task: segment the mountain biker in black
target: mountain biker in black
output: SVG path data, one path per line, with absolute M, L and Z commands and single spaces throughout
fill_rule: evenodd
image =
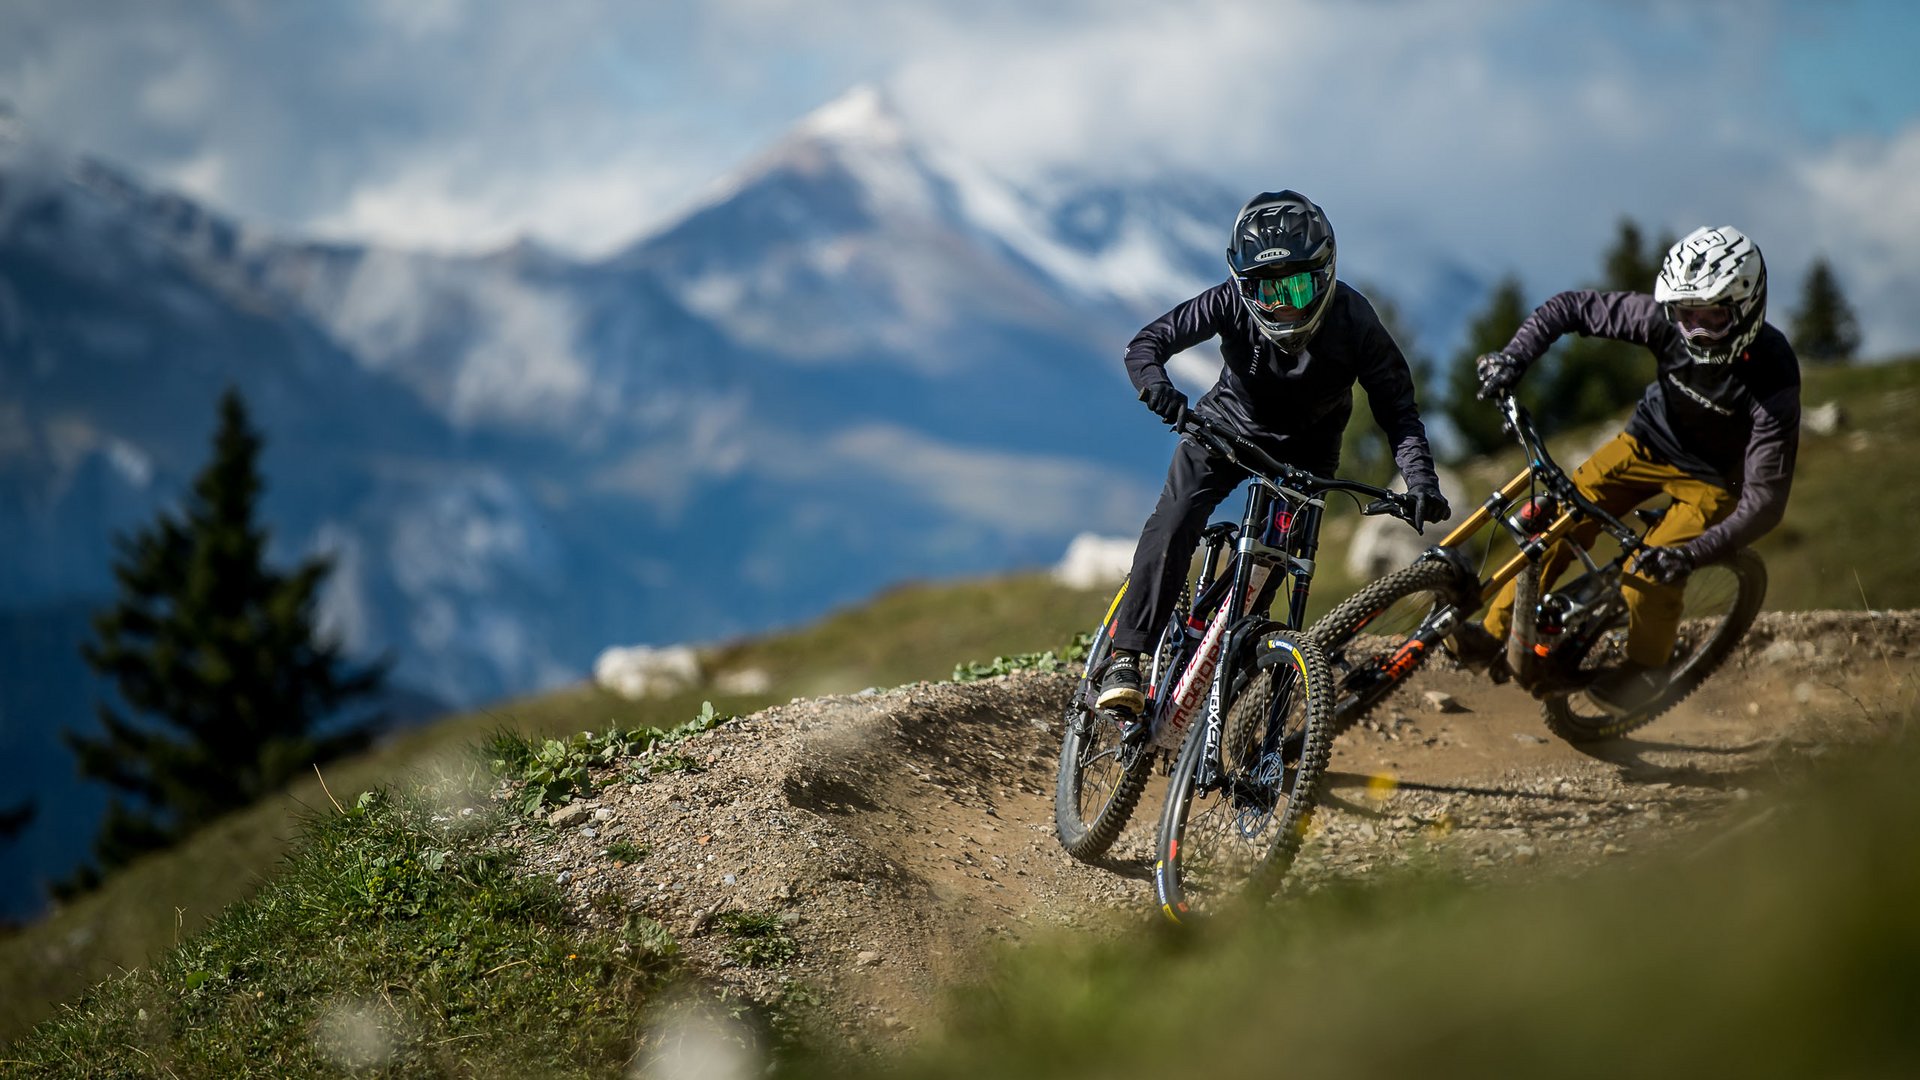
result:
M 1477 360 L 1483 401 L 1513 389 L 1529 364 L 1568 331 L 1644 345 L 1657 357 L 1658 371 L 1622 433 L 1574 472 L 1572 479 L 1584 495 L 1617 516 L 1663 491 L 1674 504 L 1645 537 L 1650 545 L 1622 580 L 1629 611 L 1627 661 L 1590 685 L 1587 695 L 1607 710 L 1626 714 L 1662 692 L 1683 609 L 1683 581 L 1693 568 L 1751 544 L 1781 522 L 1790 490 L 1800 427 L 1800 374 L 1794 351 L 1780 331 L 1765 322 L 1766 276 L 1762 255 L 1750 239 L 1731 227 L 1699 228 L 1669 249 L 1652 294 L 1568 291 L 1550 298 L 1524 322 L 1505 349 Z M 1463 624 L 1449 642 L 1461 660 L 1475 666 L 1494 661 L 1511 626 L 1514 587 L 1511 583 L 1494 601 L 1483 625 Z M 1572 553 L 1563 542 L 1550 551 L 1542 568 L 1543 588 L 1567 565 Z M 1596 521 L 1569 534 L 1572 543 L 1591 544 L 1600 526 Z
M 1257 195 L 1237 214 L 1227 251 L 1230 279 L 1184 302 L 1143 328 L 1129 344 L 1124 363 L 1141 400 L 1167 423 L 1174 423 L 1189 402 L 1166 375 L 1167 358 L 1217 336 L 1225 366 L 1197 407 L 1283 461 L 1322 475 L 1334 474 L 1357 380 L 1366 390 L 1375 420 L 1387 435 L 1422 522 L 1444 521 L 1451 513 L 1437 483 L 1407 361 L 1364 296 L 1335 277 L 1335 236 L 1321 208 L 1291 190 Z M 1128 586 L 1116 616 L 1112 657 L 1096 705 L 1140 716 L 1145 706 L 1138 663 L 1172 613 L 1202 530 L 1213 509 L 1245 478 L 1245 472 L 1184 439 L 1176 449 L 1164 488 L 1138 543 Z M 1127 737 L 1144 735 L 1136 722 Z

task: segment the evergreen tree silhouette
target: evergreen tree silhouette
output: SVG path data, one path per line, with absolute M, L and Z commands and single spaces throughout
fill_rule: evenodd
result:
M 379 717 L 322 726 L 380 687 L 386 665 L 350 666 L 335 644 L 316 635 L 316 594 L 332 566 L 325 558 L 309 558 L 287 573 L 274 572 L 263 561 L 269 535 L 255 520 L 262 484 L 257 464 L 262 443 L 237 392 L 229 388 L 221 400 L 213 455 L 178 513 L 163 512 L 145 529 L 117 538 L 119 599 L 92 619 L 94 637 L 81 649 L 88 664 L 114 684 L 118 697 L 143 723 L 104 702 L 97 707 L 102 735 L 62 732 L 83 776 L 109 785 L 115 793 L 92 850 L 98 865 L 79 874 L 79 887 L 144 853 L 170 844 L 218 817 L 274 791 L 311 764 L 364 745 Z
M 1854 312 L 1843 295 L 1830 265 L 1824 257 L 1817 257 L 1811 265 L 1804 281 L 1800 306 L 1792 320 L 1792 341 L 1798 356 L 1814 363 L 1844 363 L 1852 359 L 1860 343 L 1860 334 Z

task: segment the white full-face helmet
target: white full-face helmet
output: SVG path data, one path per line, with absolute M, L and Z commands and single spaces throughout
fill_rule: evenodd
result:
M 1656 281 L 1654 295 L 1682 337 L 1687 351 L 1698 363 L 1728 363 L 1740 357 L 1757 335 L 1765 320 L 1766 272 L 1761 252 L 1749 237 L 1730 226 L 1698 228 L 1669 249 Z

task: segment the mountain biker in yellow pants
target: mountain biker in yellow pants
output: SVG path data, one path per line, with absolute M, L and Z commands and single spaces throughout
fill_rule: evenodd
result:
M 1732 512 L 1735 497 L 1725 488 L 1696 478 L 1654 456 L 1641 442 L 1623 431 L 1572 473 L 1572 478 L 1582 494 L 1618 518 L 1651 497 L 1665 492 L 1674 504 L 1646 536 L 1647 543 L 1660 547 L 1679 547 L 1695 539 Z M 1621 580 L 1629 615 L 1628 661 L 1649 670 L 1664 667 L 1676 641 L 1684 590 L 1680 583 L 1662 583 L 1630 571 Z M 1574 557 L 1569 542 L 1585 547 L 1593 542 L 1601 526 L 1597 520 L 1586 520 L 1548 551 L 1541 571 L 1543 583 L 1554 580 Z M 1495 599 L 1482 627 L 1494 641 L 1504 641 L 1510 631 L 1516 583 L 1511 581 Z
M 1622 580 L 1630 615 L 1627 662 L 1597 678 L 1586 694 L 1603 707 L 1620 714 L 1641 707 L 1664 691 L 1681 611 L 1681 588 L 1693 568 L 1747 546 L 1776 526 L 1784 515 L 1796 459 L 1800 419 L 1800 375 L 1796 355 L 1783 334 L 1765 321 L 1766 273 L 1761 253 L 1749 238 L 1731 227 L 1702 227 L 1669 249 L 1652 294 L 1574 290 L 1551 297 L 1525 320 L 1506 348 L 1477 360 L 1482 401 L 1512 390 L 1530 363 L 1568 331 L 1640 344 L 1655 354 L 1659 370 L 1622 433 L 1572 474 L 1581 492 L 1617 517 L 1662 491 L 1675 500 Z M 1468 665 L 1488 664 L 1498 654 L 1512 622 L 1514 587 L 1511 583 L 1494 601 L 1483 626 L 1465 623 L 1450 638 L 1450 648 Z M 1560 544 L 1543 569 L 1543 588 L 1565 567 L 1572 551 Z M 1592 540 L 1599 526 L 1590 523 L 1571 534 L 1582 545 Z

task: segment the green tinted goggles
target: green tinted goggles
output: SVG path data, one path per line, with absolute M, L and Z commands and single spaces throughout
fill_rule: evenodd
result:
M 1313 272 L 1304 271 L 1284 277 L 1257 279 L 1250 283 L 1253 287 L 1250 296 L 1263 311 L 1284 308 L 1303 309 L 1309 305 L 1317 294 Z

